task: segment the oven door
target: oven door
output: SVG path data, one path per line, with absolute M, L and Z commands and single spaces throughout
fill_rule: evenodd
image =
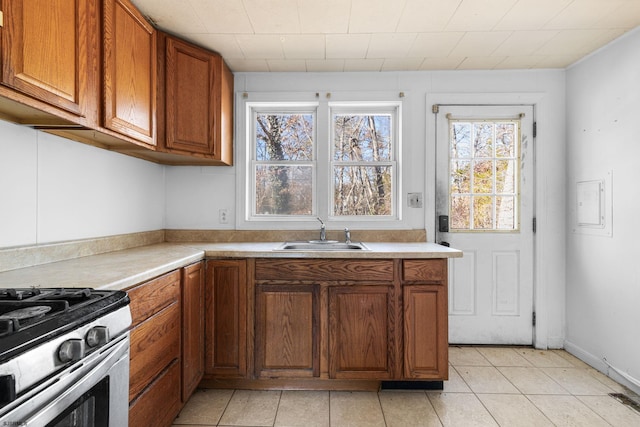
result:
M 68 367 L 32 390 L 27 392 L 13 403 L 15 407 L 0 418 L 0 425 L 10 425 L 36 427 L 60 427 L 65 426 L 100 427 L 118 427 L 127 426 L 128 422 L 129 347 L 129 334 L 126 333 L 94 353 Z

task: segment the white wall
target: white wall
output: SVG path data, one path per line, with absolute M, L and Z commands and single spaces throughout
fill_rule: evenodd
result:
M 160 229 L 164 228 L 165 207 L 163 166 L 67 140 L 56 136 L 0 120 L 0 248 L 97 237 Z
M 640 121 L 640 30 L 636 30 L 567 70 L 567 126 L 568 148 L 567 177 L 567 279 L 566 348 L 600 370 L 607 372 L 606 360 L 623 374 L 635 379 L 635 390 L 640 392 L 640 277 L 638 215 L 640 211 L 640 135 L 638 125 Z M 605 195 L 612 196 L 612 217 L 607 217 L 605 226 L 611 226 L 612 235 L 585 234 L 576 229 L 576 181 L 605 179 L 612 171 L 612 192 Z M 613 370 L 608 371 L 615 379 L 624 380 Z

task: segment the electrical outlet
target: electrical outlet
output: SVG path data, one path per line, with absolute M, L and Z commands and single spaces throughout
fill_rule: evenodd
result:
M 219 223 L 222 224 L 228 224 L 229 220 L 228 215 L 228 209 L 219 209 Z
M 422 199 L 422 193 L 408 193 L 407 198 L 407 203 L 408 207 L 415 208 L 422 208 L 423 204 Z

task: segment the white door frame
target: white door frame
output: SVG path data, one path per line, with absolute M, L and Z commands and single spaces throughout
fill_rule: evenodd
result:
M 426 205 L 425 212 L 425 223 L 428 239 L 433 242 L 435 234 L 437 218 L 436 207 L 436 160 L 435 156 L 436 142 L 436 115 L 432 113 L 432 106 L 436 104 L 459 105 L 533 105 L 534 111 L 534 121 L 537 120 L 539 109 L 544 102 L 545 93 L 429 93 L 426 97 L 426 128 L 427 144 L 425 164 L 426 173 L 425 194 Z M 536 324 L 534 331 L 533 343 L 536 348 L 545 349 L 550 345 L 548 332 L 550 319 L 547 308 L 549 303 L 547 288 L 548 281 L 540 279 L 545 276 L 544 264 L 545 260 L 541 248 L 540 240 L 545 238 L 538 227 L 538 231 L 534 237 L 534 278 L 533 289 L 534 309 L 536 313 Z M 541 176 L 541 164 L 535 160 L 537 141 L 534 137 L 533 151 L 534 159 L 534 217 L 540 220 L 540 213 L 547 211 L 547 203 L 544 197 L 540 197 L 540 189 L 537 184 L 537 177 Z M 552 347 L 559 347 L 556 343 L 552 343 Z

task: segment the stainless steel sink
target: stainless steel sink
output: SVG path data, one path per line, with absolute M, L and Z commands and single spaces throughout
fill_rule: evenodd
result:
M 348 243 L 344 242 L 340 242 L 333 240 L 328 240 L 324 241 L 320 240 L 311 240 L 313 241 L 285 242 L 274 249 L 274 250 L 293 251 L 342 251 L 365 250 L 369 250 L 363 242 L 352 242 Z

